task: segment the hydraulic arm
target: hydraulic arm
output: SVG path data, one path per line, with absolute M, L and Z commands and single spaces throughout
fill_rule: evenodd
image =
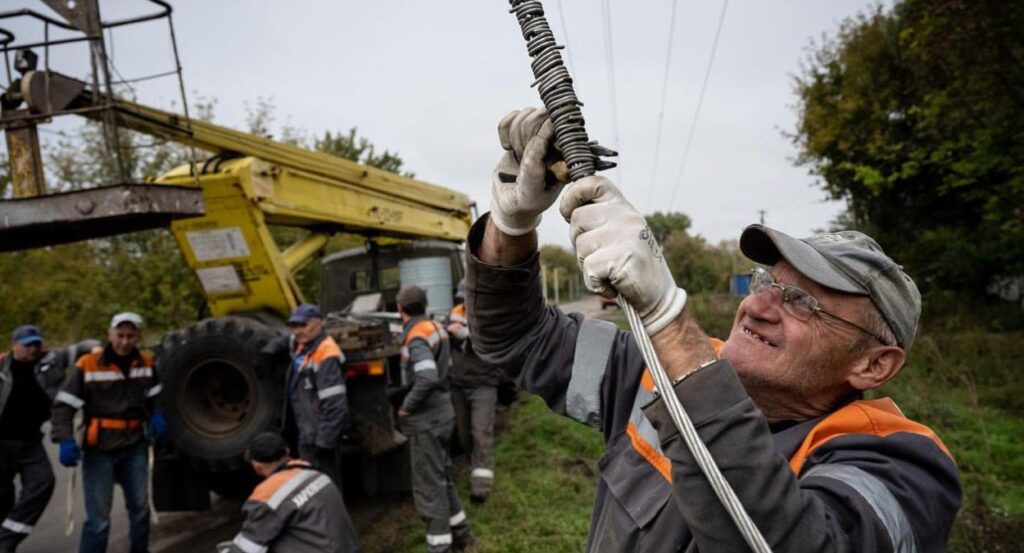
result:
M 107 109 L 112 109 L 116 126 L 188 145 L 214 154 L 206 162 L 178 167 L 141 188 L 151 196 L 166 199 L 160 192 L 201 190 L 203 207 L 186 218 L 176 218 L 170 226 L 190 267 L 196 272 L 213 315 L 268 309 L 284 314 L 303 300 L 291 276 L 325 245 L 330 233 L 351 232 L 370 237 L 423 238 L 462 241 L 469 229 L 471 205 L 468 198 L 459 192 L 322 153 L 308 150 L 206 122 L 190 120 L 173 113 L 89 92 L 84 83 L 53 72 L 31 71 L 21 79 L 20 94 L 27 108 L 0 120 L 7 128 L 53 114 L 74 113 L 98 120 L 105 112 L 96 108 L 98 100 Z M 34 220 L 24 221 L 26 228 L 75 224 L 84 231 L 76 235 L 56 233 L 50 243 L 117 234 L 143 227 L 119 226 L 117 214 L 89 225 L 97 210 L 81 213 L 81 198 L 36 197 L 0 208 L 24 215 L 26 201 L 38 206 Z M 278 248 L 268 224 L 307 228 L 311 232 L 283 252 Z M 86 192 L 123 198 L 127 193 L 139 194 L 140 185 L 115 186 Z M 147 216 L 119 207 L 122 216 L 137 219 Z M 17 228 L 6 227 L 1 232 L 18 232 Z

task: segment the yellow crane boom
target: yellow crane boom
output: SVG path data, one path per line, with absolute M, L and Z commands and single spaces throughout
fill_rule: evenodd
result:
M 304 300 L 292 275 L 325 246 L 331 233 L 350 232 L 370 237 L 429 238 L 461 242 L 470 225 L 471 204 L 467 196 L 456 191 L 333 156 L 202 121 L 189 120 L 177 114 L 89 92 L 84 83 L 53 72 L 33 71 L 23 77 L 20 89 L 31 116 L 71 112 L 100 121 L 104 110 L 113 110 L 116 126 L 189 145 L 215 154 L 213 158 L 195 166 L 183 165 L 153 180 L 153 185 L 201 188 L 204 215 L 176 220 L 170 226 L 190 268 L 194 270 L 203 288 L 212 316 L 267 309 L 283 315 Z M 306 228 L 311 233 L 282 252 L 267 225 L 283 225 Z M 5 126 L 17 125 L 17 117 L 7 117 Z

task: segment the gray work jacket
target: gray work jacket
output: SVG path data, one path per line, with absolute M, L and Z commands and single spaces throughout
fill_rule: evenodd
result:
M 312 469 L 308 463 L 301 461 L 291 461 L 280 467 L 257 487 L 243 506 L 244 520 L 241 528 L 232 541 L 218 548 L 220 552 L 243 553 L 353 553 L 358 551 L 356 536 L 340 492 L 327 475 Z
M 308 344 L 293 344 L 291 355 L 292 364 L 289 368 L 286 380 L 287 400 L 286 411 L 289 406 L 298 434 L 299 447 L 314 447 L 324 449 L 336 449 L 342 434 L 350 425 L 344 369 L 345 356 L 333 338 L 323 333 Z
M 631 335 L 606 322 L 567 314 L 543 303 L 537 254 L 513 268 L 489 266 L 476 257 L 487 216 L 472 227 L 468 243 L 467 306 L 477 351 L 489 361 L 511 369 L 520 386 L 542 397 L 552 410 L 601 430 L 607 451 L 598 462 L 600 476 L 587 544 L 588 552 L 749 551 L 680 438 L 654 390 L 640 352 Z M 841 552 L 942 551 L 962 498 L 957 466 L 933 432 L 901 415 L 892 403 L 855 401 L 831 414 L 811 420 L 770 426 L 745 392 L 728 361 L 721 360 L 683 379 L 675 389 L 700 435 L 740 499 L 774 551 Z
M 413 433 L 431 429 L 454 418 L 454 409 L 451 402 L 449 387 L 451 364 L 449 336 L 441 326 L 425 316 L 417 316 L 404 323 L 401 350 L 402 386 L 409 389 L 402 402 L 401 408 L 411 414 L 399 419 L 400 429 L 406 433 Z

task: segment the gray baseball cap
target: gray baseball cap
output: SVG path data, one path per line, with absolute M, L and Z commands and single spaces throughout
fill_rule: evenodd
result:
M 846 231 L 818 234 L 800 240 L 764 225 L 752 224 L 745 229 L 740 238 L 740 249 L 751 260 L 766 265 L 773 265 L 783 258 L 800 273 L 821 285 L 842 292 L 868 296 L 884 317 L 897 339 L 898 345 L 908 351 L 914 339 L 921 310 L 921 296 L 913 280 L 882 249 L 872 238 L 858 231 Z

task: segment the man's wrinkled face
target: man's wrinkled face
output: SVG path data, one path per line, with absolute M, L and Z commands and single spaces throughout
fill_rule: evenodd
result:
M 314 317 L 307 320 L 305 324 L 295 323 L 289 325 L 292 331 L 295 341 L 301 344 L 308 344 L 319 336 L 321 332 L 323 323 L 322 319 Z
M 847 376 L 862 356 L 850 349 L 860 337 L 856 330 L 826 317 L 814 316 L 806 321 L 798 320 L 784 309 L 781 290 L 772 289 L 746 297 L 738 309 L 730 335 L 720 354 L 730 361 L 751 397 L 768 418 L 804 418 L 817 415 L 831 408 L 833 403 L 849 392 Z M 861 322 L 863 315 L 861 302 L 869 300 L 825 288 L 805 277 L 783 260 L 769 270 L 779 284 L 799 287 L 817 298 L 822 308 L 852 321 Z
M 127 356 L 136 348 L 141 336 L 140 330 L 130 323 L 123 323 L 109 330 L 108 337 L 112 350 L 119 356 Z
M 35 342 L 25 345 L 24 345 L 17 341 L 12 341 L 12 354 L 15 360 L 22 362 L 33 362 L 39 360 L 42 355 L 42 342 Z

